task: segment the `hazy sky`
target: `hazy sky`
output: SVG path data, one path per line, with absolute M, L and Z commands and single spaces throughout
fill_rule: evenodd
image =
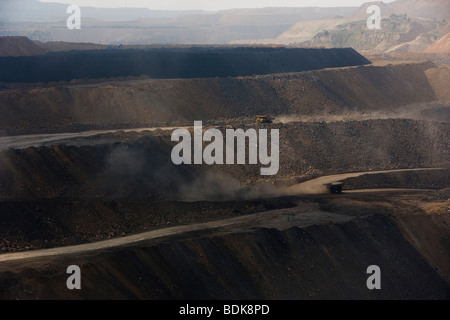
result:
M 360 0 L 56 0 L 39 0 L 42 2 L 55 2 L 80 5 L 81 6 L 112 7 L 144 7 L 156 10 L 196 10 L 200 9 L 213 11 L 234 8 L 251 8 L 274 7 L 315 7 L 319 6 L 324 7 L 355 6 L 359 6 L 364 3 L 370 1 Z M 385 3 L 394 1 L 392 0 L 384 0 Z

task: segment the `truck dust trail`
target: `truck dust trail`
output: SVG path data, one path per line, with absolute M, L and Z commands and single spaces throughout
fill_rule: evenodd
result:
M 416 103 L 400 107 L 393 107 L 392 110 L 374 111 L 350 111 L 337 114 L 313 115 L 305 115 L 291 114 L 279 115 L 274 118 L 274 123 L 311 122 L 324 122 L 328 123 L 332 122 L 351 121 L 363 121 L 385 119 L 406 119 L 430 121 L 437 121 L 448 122 L 450 118 L 447 115 L 450 108 L 450 103 L 444 101 L 442 102 Z
M 312 207 L 299 206 L 291 208 L 271 210 L 249 215 L 207 222 L 159 229 L 147 232 L 109 240 L 79 245 L 14 253 L 0 254 L 0 262 L 34 259 L 71 254 L 83 253 L 136 244 L 140 242 L 202 230 L 214 230 L 220 228 L 228 228 L 230 230 L 255 228 L 255 226 L 276 227 L 287 228 L 291 225 L 289 221 L 295 221 L 295 225 L 312 225 L 328 221 L 342 222 L 348 220 L 349 217 L 324 212 Z M 326 188 L 324 184 L 359 176 L 366 174 L 373 174 L 412 171 L 435 170 L 439 170 L 442 168 L 418 168 L 416 169 L 407 169 L 376 171 L 368 172 L 348 173 L 325 176 L 282 189 L 276 191 L 277 195 L 295 195 L 316 194 L 326 192 Z M 294 216 L 298 218 L 293 219 Z

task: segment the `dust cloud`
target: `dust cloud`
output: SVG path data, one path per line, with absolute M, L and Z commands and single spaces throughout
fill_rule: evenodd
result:
M 183 184 L 179 189 L 179 198 L 183 201 L 212 201 L 235 200 L 250 200 L 265 197 L 271 197 L 280 196 L 282 193 L 281 189 L 269 182 L 262 182 L 249 186 L 244 185 L 237 179 L 221 173 L 212 173 L 210 172 L 196 178 L 192 183 Z
M 424 120 L 431 121 L 450 122 L 450 102 L 431 102 L 429 103 L 423 103 L 404 106 L 397 108 L 393 107 L 391 111 L 380 111 L 366 112 L 350 111 L 339 114 L 329 114 L 309 116 L 308 115 L 288 114 L 275 117 L 274 122 L 282 123 L 301 122 L 323 122 L 327 123 L 331 122 L 352 121 L 359 121 L 383 119 L 401 119 Z
M 180 185 L 178 198 L 182 201 L 216 201 L 239 200 L 254 200 L 264 198 L 298 195 L 302 195 L 323 194 L 328 192 L 326 185 L 319 178 L 319 181 L 311 180 L 306 183 L 302 183 L 291 186 L 279 186 L 269 182 L 261 182 L 250 185 L 244 185 L 238 180 L 230 176 L 220 173 L 208 173 L 196 178 L 193 182 Z

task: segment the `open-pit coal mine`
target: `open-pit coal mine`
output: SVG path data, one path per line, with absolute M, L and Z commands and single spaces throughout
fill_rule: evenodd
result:
M 450 68 L 422 60 L 374 64 L 352 49 L 322 49 L 211 47 L 184 48 L 116 49 L 62 52 L 26 57 L 0 57 L 0 285 L 0 299 L 380 299 L 450 299 L 450 148 L 449 144 Z M 278 130 L 277 149 L 270 148 L 277 142 L 269 139 L 268 151 L 278 150 L 278 171 L 272 175 L 260 175 L 267 163 L 251 163 L 251 150 L 262 147 L 260 139 L 254 146 L 244 137 L 244 164 L 227 164 L 225 152 L 217 163 L 174 163 L 172 156 L 178 142 L 172 135 L 177 128 L 195 136 L 194 121 L 202 121 L 201 135 L 209 131 L 225 137 L 228 131 L 258 132 Z M 82 290 L 68 290 L 66 267 L 75 265 L 81 269 Z M 381 288 L 369 288 L 367 269 L 376 265 L 381 271 Z M 214 142 L 204 138 L 198 146 L 192 138 L 190 151 L 203 150 Z M 342 182 L 342 193 L 331 194 L 328 185 Z M 257 115 L 269 121 L 257 122 Z

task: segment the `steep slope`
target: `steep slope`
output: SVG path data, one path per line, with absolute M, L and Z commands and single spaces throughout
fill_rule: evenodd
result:
M 41 47 L 37 44 L 26 37 L 15 36 L 17 37 L 0 37 L 0 57 L 15 56 L 29 56 L 43 54 L 47 51 Z
M 450 33 L 449 33 L 430 46 L 424 51 L 427 53 L 450 53 Z
M 0 152 L 0 200 L 53 198 L 74 199 L 150 199 L 217 200 L 252 197 L 273 190 L 273 185 L 256 185 L 262 189 L 246 190 L 246 186 L 276 180 L 292 182 L 314 176 L 344 172 L 425 167 L 446 167 L 450 158 L 448 146 L 449 126 L 445 123 L 399 119 L 321 123 L 302 123 L 274 124 L 271 128 L 278 128 L 280 136 L 279 170 L 276 176 L 260 176 L 261 164 L 248 165 L 187 165 L 175 166 L 171 159 L 171 152 L 174 145 L 170 137 L 171 132 L 105 135 L 46 147 L 19 149 L 8 149 Z M 245 130 L 255 127 L 238 125 Z
M 396 224 L 388 216 L 372 215 L 344 223 L 324 224 L 303 228 L 295 227 L 285 230 L 259 228 L 255 230 L 230 234 L 192 236 L 186 239 L 172 239 L 144 244 L 139 247 L 112 250 L 96 256 L 79 255 L 53 258 L 51 262 L 36 268 L 30 263 L 23 267 L 1 272 L 0 283 L 0 298 L 5 299 L 208 299 L 449 299 L 450 287 L 403 236 Z M 82 271 L 82 290 L 67 290 L 66 285 L 67 276 L 64 271 L 71 263 L 80 266 Z M 376 264 L 382 269 L 382 290 L 367 290 L 367 267 Z
M 336 69 L 287 74 L 247 77 L 202 79 L 160 80 L 149 80 L 88 85 L 61 86 L 29 90 L 8 90 L 0 91 L 0 127 L 3 132 L 11 135 L 30 132 L 48 132 L 66 130 L 113 127 L 117 125 L 128 126 L 164 125 L 166 123 L 191 125 L 194 120 L 226 119 L 265 113 L 275 116 L 295 114 L 299 116 L 333 114 L 344 114 L 351 112 L 391 111 L 398 107 L 421 102 L 430 102 L 439 99 L 448 100 L 448 87 L 442 81 L 450 77 L 450 70 L 446 68 L 436 68 L 431 62 L 421 64 L 401 65 L 382 67 L 367 67 Z
M 383 16 L 380 30 L 368 30 L 366 21 L 369 16 L 363 9 L 364 14 L 357 14 L 347 18 L 312 21 L 300 21 L 277 37 L 272 39 L 241 41 L 236 43 L 258 43 L 260 42 L 274 44 L 297 45 L 315 47 L 352 47 L 358 51 L 385 52 L 422 52 L 440 38 L 449 32 L 449 24 L 444 20 L 417 18 L 413 18 L 409 17 L 405 14 L 399 14 L 396 10 L 382 10 Z
M 334 19 L 328 20 L 306 21 L 301 21 L 292 26 L 291 28 L 284 32 L 275 39 L 273 39 L 272 43 L 295 44 L 303 43 L 303 42 L 311 40 L 315 35 L 325 31 L 333 30 L 338 28 L 338 26 L 343 25 L 354 20 L 350 19 Z
M 127 50 L 111 49 L 87 51 L 53 52 L 42 56 L 24 57 L 0 57 L 0 82 L 17 82 L 21 83 L 69 81 L 75 79 L 95 79 L 113 77 L 135 76 L 146 75 L 155 79 L 180 78 L 203 78 L 237 76 L 244 76 L 312 70 L 334 67 L 356 66 L 371 63 L 351 48 L 337 49 L 314 49 L 255 47 L 168 47 L 149 49 L 133 49 Z M 24 66 L 28 67 L 26 72 L 21 72 Z

